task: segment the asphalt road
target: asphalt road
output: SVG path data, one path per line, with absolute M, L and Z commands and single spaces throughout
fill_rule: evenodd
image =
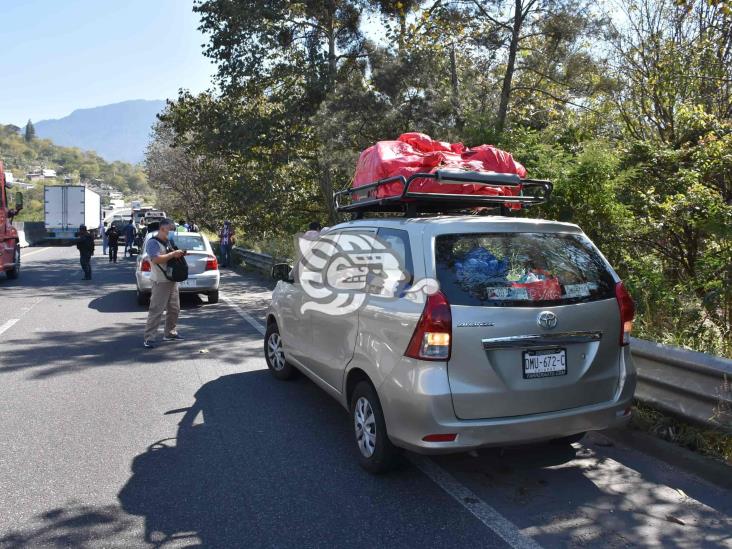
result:
M 196 297 L 184 297 L 179 331 L 188 339 L 145 351 L 141 345 L 146 311 L 136 305 L 132 261 L 110 265 L 100 256 L 94 257 L 94 280 L 85 283 L 73 248 L 26 248 L 21 275 L 15 282 L 0 277 L 0 547 L 547 547 L 732 547 L 732 494 L 598 434 L 572 446 L 536 446 L 430 459 L 407 455 L 398 471 L 382 477 L 369 476 L 356 465 L 347 412 L 303 377 L 291 383 L 278 382 L 268 374 L 262 355 L 259 329 L 269 290 L 254 278 L 226 273 L 220 304 L 208 305 Z

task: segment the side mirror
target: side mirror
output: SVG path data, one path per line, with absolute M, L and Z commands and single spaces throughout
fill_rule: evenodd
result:
M 23 209 L 23 195 L 20 191 L 15 194 L 15 209 L 16 213 Z
M 274 280 L 287 282 L 290 283 L 295 282 L 291 274 L 292 272 L 292 266 L 286 263 L 279 263 L 272 266 L 272 277 Z

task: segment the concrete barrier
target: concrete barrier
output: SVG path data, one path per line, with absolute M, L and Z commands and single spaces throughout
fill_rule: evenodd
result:
M 30 245 L 25 236 L 25 234 L 24 230 L 20 229 L 19 231 L 18 229 L 18 243 L 21 248 L 24 248 L 29 246 Z
M 39 243 L 46 239 L 46 231 L 44 222 L 13 222 L 13 226 L 18 230 L 19 234 L 22 233 L 22 237 L 18 238 L 21 240 L 21 246 L 23 246 L 22 242 L 25 240 L 27 245 L 34 245 Z

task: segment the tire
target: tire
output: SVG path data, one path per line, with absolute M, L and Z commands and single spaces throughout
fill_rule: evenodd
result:
M 140 306 L 149 306 L 151 297 L 151 295 L 147 293 L 141 292 L 138 288 L 137 293 L 137 301 Z
M 214 304 L 218 303 L 219 299 L 219 292 L 220 291 L 217 290 L 210 292 L 207 295 L 209 305 L 210 304 Z
M 20 269 L 20 248 L 16 247 L 14 252 L 13 261 L 15 265 L 12 269 L 6 271 L 6 275 L 8 279 L 17 279 L 19 275 Z
M 294 378 L 296 374 L 296 369 L 286 361 L 282 344 L 282 339 L 279 333 L 276 323 L 273 322 L 268 325 L 264 339 L 264 352 L 267 365 L 271 374 L 276 378 L 280 380 L 289 380 Z
M 377 393 L 369 381 L 361 381 L 356 386 L 352 394 L 350 406 L 352 423 L 354 430 L 354 439 L 360 464 L 364 469 L 373 474 L 379 474 L 387 472 L 396 465 L 399 451 L 391 442 L 388 437 L 382 408 Z
M 580 442 L 587 432 L 582 432 L 572 435 L 551 440 L 551 444 L 563 445 L 567 445 L 575 443 Z

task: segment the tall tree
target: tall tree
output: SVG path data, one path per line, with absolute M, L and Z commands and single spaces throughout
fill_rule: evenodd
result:
M 517 88 L 540 97 L 542 102 L 551 101 L 566 105 L 582 105 L 576 101 L 577 78 L 594 72 L 589 46 L 582 40 L 598 34 L 605 21 L 592 10 L 596 3 L 584 0 L 473 0 L 458 2 L 470 17 L 474 30 L 474 39 L 478 49 L 488 50 L 494 58 L 501 60 L 500 75 L 500 92 L 494 126 L 496 134 L 500 134 L 506 126 L 511 101 Z M 583 63 L 583 71 L 572 70 L 579 62 Z
M 24 138 L 26 142 L 31 142 L 35 137 L 35 129 L 30 119 L 29 119 L 26 125 L 24 134 Z
M 681 107 L 701 105 L 704 111 L 722 120 L 732 118 L 732 18 L 726 3 L 701 0 L 623 0 L 620 4 L 624 18 L 611 41 L 615 54 L 613 66 L 617 79 L 626 85 L 617 89 L 614 99 L 628 133 L 636 139 L 654 139 L 675 147 L 680 146 L 685 136 L 678 130 Z

